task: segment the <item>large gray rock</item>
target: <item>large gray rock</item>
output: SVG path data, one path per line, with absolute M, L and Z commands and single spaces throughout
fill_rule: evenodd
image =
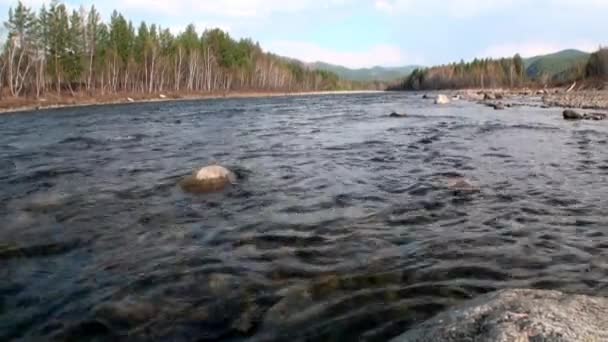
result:
M 566 294 L 555 291 L 527 290 L 504 290 L 482 296 L 461 306 L 442 313 L 393 340 L 393 342 L 433 342 L 437 341 L 492 342 L 568 342 L 591 341 L 608 341 L 608 298 Z

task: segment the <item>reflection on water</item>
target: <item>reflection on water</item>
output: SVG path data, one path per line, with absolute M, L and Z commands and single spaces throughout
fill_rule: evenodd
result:
M 564 123 L 557 111 L 522 106 L 498 112 L 467 102 L 438 107 L 408 94 L 361 95 L 201 101 L 83 108 L 0 116 L 0 340 L 14 339 L 103 340 L 351 340 L 382 341 L 449 306 L 488 291 L 508 287 L 532 287 L 608 296 L 608 274 L 605 209 L 608 169 L 607 127 L 602 122 Z M 177 183 L 198 167 L 215 161 L 230 167 L 239 177 L 238 184 L 220 193 L 193 196 L 182 192 Z M 465 178 L 477 191 L 450 188 L 451 180 Z M 408 112 L 408 118 L 388 118 L 391 111 Z

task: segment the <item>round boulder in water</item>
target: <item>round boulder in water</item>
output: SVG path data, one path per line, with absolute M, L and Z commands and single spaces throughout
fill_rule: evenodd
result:
M 204 167 L 197 171 L 194 175 L 186 177 L 180 184 L 181 187 L 184 191 L 194 193 L 205 193 L 223 190 L 223 189 L 232 184 L 236 183 L 236 178 L 235 174 L 226 168 L 218 165 L 214 165 L 210 166 Z
M 450 103 L 450 99 L 445 95 L 441 94 L 442 95 L 438 95 L 435 101 L 435 104 L 441 104 L 439 105 L 448 104 Z

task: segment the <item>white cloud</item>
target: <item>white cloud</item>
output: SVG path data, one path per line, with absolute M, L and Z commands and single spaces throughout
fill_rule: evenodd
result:
M 291 13 L 309 9 L 326 9 L 332 7 L 347 5 L 348 0 L 328 0 L 321 4 L 317 1 L 313 0 L 197 0 L 176 0 L 172 1 L 156 0 L 123 0 L 120 4 L 120 8 L 133 9 L 168 14 L 179 14 L 181 13 L 198 14 L 223 17 L 262 17 L 274 13 Z
M 514 54 L 518 53 L 523 57 L 529 57 L 557 52 L 566 49 L 576 49 L 589 52 L 596 50 L 599 46 L 599 43 L 587 41 L 567 42 L 555 42 L 533 41 L 527 41 L 529 42 L 509 43 L 493 45 L 487 48 L 479 54 L 479 57 L 489 57 L 496 58 L 513 56 Z
M 340 51 L 323 47 L 312 43 L 291 41 L 274 41 L 263 44 L 267 50 L 280 55 L 296 58 L 305 62 L 312 62 L 321 61 L 353 68 L 370 67 L 379 65 L 386 66 L 399 66 L 407 64 L 421 64 L 421 58 L 409 55 L 396 46 L 390 45 L 376 45 L 368 49 L 360 51 Z
M 489 12 L 505 9 L 513 6 L 517 3 L 523 0 L 375 0 L 375 9 L 388 13 L 393 14 L 426 15 L 431 16 L 442 15 L 446 15 L 454 17 L 470 17 Z

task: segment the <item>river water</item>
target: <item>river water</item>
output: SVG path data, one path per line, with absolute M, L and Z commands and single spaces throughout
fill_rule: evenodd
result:
M 156 103 L 65 109 L 0 116 L 0 340 L 183 341 L 231 340 L 284 341 L 382 341 L 455 304 L 495 289 L 518 287 L 548 289 L 608 296 L 608 191 L 608 125 L 604 122 L 565 122 L 557 110 L 525 106 L 499 111 L 463 101 L 440 107 L 411 94 L 389 93 Z M 198 167 L 217 162 L 236 171 L 239 183 L 221 192 L 202 195 L 185 194 L 177 184 Z M 468 179 L 479 191 L 453 191 L 447 184 L 458 176 Z M 408 112 L 408 118 L 388 118 L 391 111 Z

